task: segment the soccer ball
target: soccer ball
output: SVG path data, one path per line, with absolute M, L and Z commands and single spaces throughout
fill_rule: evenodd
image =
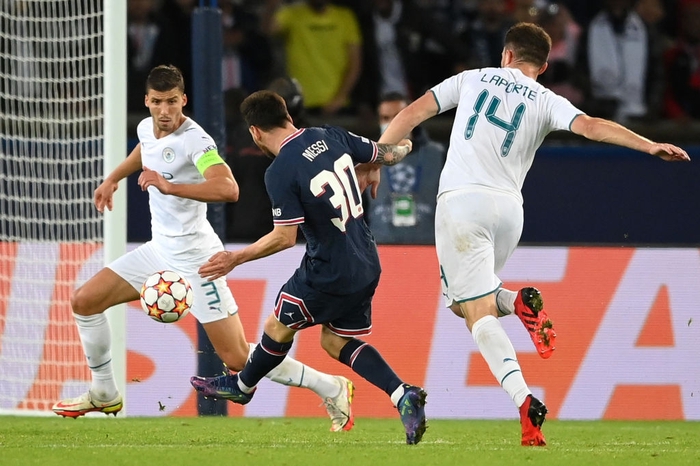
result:
M 175 322 L 187 315 L 194 299 L 193 291 L 188 281 L 176 272 L 166 270 L 154 273 L 145 280 L 140 293 L 140 300 L 143 311 L 156 322 L 169 323 Z

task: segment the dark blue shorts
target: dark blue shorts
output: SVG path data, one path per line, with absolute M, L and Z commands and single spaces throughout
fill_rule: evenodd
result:
M 310 287 L 300 280 L 295 275 L 282 287 L 276 301 L 274 313 L 279 321 L 291 329 L 298 330 L 323 323 L 334 333 L 343 337 L 355 337 L 369 335 L 371 331 L 371 302 L 378 284 L 379 278 L 360 291 L 347 295 L 332 295 L 320 292 Z

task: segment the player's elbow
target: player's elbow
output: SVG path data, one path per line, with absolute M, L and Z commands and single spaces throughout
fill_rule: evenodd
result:
M 238 184 L 233 180 L 231 179 L 223 193 L 224 198 L 222 202 L 237 202 L 239 198 L 240 190 Z
M 290 248 L 295 246 L 297 238 L 297 233 L 298 227 L 295 225 L 276 225 L 273 230 L 272 234 L 274 235 L 278 249 L 278 250 L 282 250 Z
M 600 141 L 604 136 L 604 135 L 601 129 L 605 124 L 606 120 L 586 115 L 580 115 L 572 122 L 571 131 L 586 138 L 587 139 L 595 141 Z
M 285 235 L 283 239 L 282 238 L 282 243 L 281 245 L 283 249 L 287 249 L 292 247 L 296 245 L 296 234 L 294 235 Z

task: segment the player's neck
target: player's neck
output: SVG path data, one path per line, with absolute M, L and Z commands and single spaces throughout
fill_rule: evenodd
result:
M 532 66 L 526 63 L 513 62 L 505 67 L 507 68 L 518 69 L 526 76 L 536 81 L 539 75 L 539 69 Z
M 293 124 L 289 123 L 283 128 L 277 128 L 270 132 L 270 147 L 273 148 L 275 157 L 279 152 L 283 142 L 291 135 L 295 133 L 298 130 Z

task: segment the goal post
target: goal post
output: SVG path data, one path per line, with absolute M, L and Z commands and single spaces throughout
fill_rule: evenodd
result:
M 8 0 L 0 2 L 0 414 L 48 414 L 54 401 L 86 391 L 90 377 L 70 307 L 70 298 L 74 289 L 101 269 L 105 262 L 126 251 L 126 186 L 116 192 L 113 212 L 103 216 L 93 207 L 92 196 L 107 170 L 114 168 L 126 155 L 126 2 L 97 0 Z M 109 311 L 115 372 L 122 394 L 126 393 L 126 345 L 124 312 Z
M 126 49 L 127 27 L 127 2 L 105 1 L 104 6 L 104 82 L 106 91 L 104 95 L 104 175 L 111 172 L 125 159 L 127 142 L 127 104 L 127 56 Z M 127 194 L 126 180 L 122 180 L 120 188 L 114 193 L 113 210 L 104 213 L 104 263 L 107 264 L 125 254 L 127 238 Z M 127 396 L 126 383 L 127 372 L 126 367 L 127 351 L 126 328 L 126 304 L 111 307 L 107 312 L 111 331 L 113 371 L 117 382 L 117 386 L 125 401 Z M 126 416 L 128 409 L 128 403 L 124 403 L 121 415 Z

